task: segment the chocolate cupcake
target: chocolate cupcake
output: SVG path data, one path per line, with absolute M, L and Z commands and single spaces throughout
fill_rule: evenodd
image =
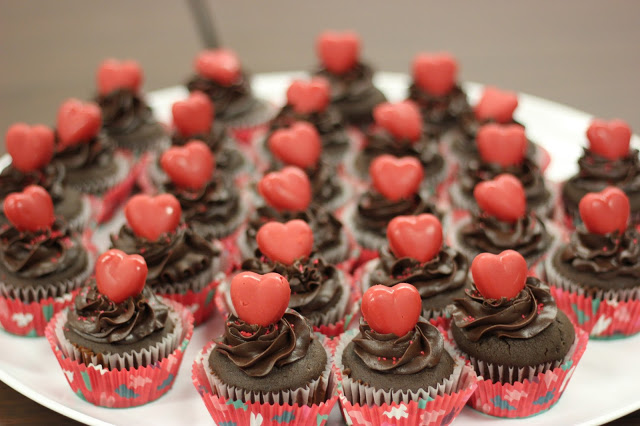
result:
M 359 37 L 356 33 L 348 31 L 343 32 L 325 31 L 319 35 L 316 41 L 316 53 L 320 62 L 320 67 L 313 74 L 327 79 L 331 87 L 331 104 L 337 107 L 345 121 L 350 124 L 358 126 L 365 126 L 371 123 L 373 119 L 372 112 L 375 106 L 386 101 L 384 94 L 372 84 L 373 69 L 365 63 L 360 61 L 360 48 L 361 42 Z

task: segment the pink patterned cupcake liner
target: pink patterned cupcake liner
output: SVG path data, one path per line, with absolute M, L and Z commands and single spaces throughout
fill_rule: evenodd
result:
M 17 335 L 29 337 L 40 337 L 45 335 L 46 326 L 54 315 L 71 305 L 78 290 L 72 292 L 56 298 L 51 297 L 34 302 L 26 303 L 18 299 L 13 299 L 0 296 L 0 324 L 5 331 Z
M 192 313 L 194 320 L 194 326 L 198 326 L 212 316 L 215 310 L 215 302 L 214 300 L 217 289 L 220 283 L 220 280 L 213 280 L 201 290 L 197 291 L 188 290 L 184 293 L 178 293 L 170 294 L 158 293 L 158 295 L 166 299 L 179 303 Z

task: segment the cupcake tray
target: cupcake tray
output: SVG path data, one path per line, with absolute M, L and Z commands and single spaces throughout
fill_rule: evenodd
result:
M 126 409 L 112 409 L 97 407 L 80 399 L 71 391 L 59 366 L 45 338 L 29 338 L 14 336 L 0 330 L 0 380 L 34 401 L 75 420 L 92 425 L 141 424 L 188 425 L 214 424 L 191 381 L 191 370 L 193 359 L 212 337 L 222 334 L 223 320 L 218 314 L 196 329 L 173 387 L 165 396 L 144 406 Z M 492 418 L 466 406 L 454 422 L 458 425 L 601 424 L 623 416 L 640 408 L 640 363 L 636 360 L 640 349 L 640 334 L 624 339 L 590 341 L 581 362 L 562 397 L 554 408 L 538 416 L 517 420 Z M 552 161 L 545 175 L 551 180 L 560 181 L 577 172 L 576 161 L 586 140 L 585 132 L 591 116 L 571 108 L 525 94 L 520 94 L 516 118 L 525 124 L 528 136 L 549 151 Z M 302 73 L 276 73 L 256 75 L 253 81 L 253 88 L 258 96 L 278 104 L 283 104 L 286 87 L 291 79 L 306 75 Z M 187 93 L 181 86 L 149 93 L 148 98 L 159 119 L 165 122 L 170 122 L 170 105 L 176 100 L 186 97 Z M 404 99 L 409 81 L 408 75 L 391 73 L 377 73 L 374 83 L 393 101 Z M 98 229 L 94 238 L 101 250 L 108 245 L 108 233 L 122 224 L 123 218 L 120 214 Z M 472 102 L 479 97 L 481 85 L 469 83 L 465 86 Z M 328 421 L 328 425 L 340 425 L 344 422 L 336 404 Z M 631 143 L 640 148 L 640 139 L 635 135 Z M 5 167 L 9 159 L 4 157 L 0 159 L 0 168 Z

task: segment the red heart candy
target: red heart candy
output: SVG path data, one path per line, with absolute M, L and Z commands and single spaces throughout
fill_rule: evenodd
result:
M 164 152 L 161 157 L 161 165 L 163 169 L 169 176 L 174 184 L 179 187 L 197 190 L 201 188 L 210 180 L 214 170 L 215 164 L 214 156 L 207 145 L 203 141 L 194 140 L 189 142 L 182 147 L 176 146 L 169 149 Z
M 204 77 L 212 80 L 224 86 L 230 86 L 240 77 L 241 71 L 241 65 L 236 53 L 228 49 L 213 49 L 200 52 L 195 61 L 195 68 L 198 74 Z
M 386 130 L 399 140 L 417 141 L 422 136 L 422 118 L 418 105 L 411 101 L 408 100 L 396 103 L 385 102 L 378 105 L 373 109 L 373 114 L 376 124 L 380 126 Z
M 528 143 L 524 128 L 517 124 L 512 124 L 504 125 L 492 123 L 481 126 L 476 135 L 476 142 L 480 156 L 484 162 L 498 164 L 503 167 L 521 164 L 525 157 Z
M 143 80 L 143 74 L 140 66 L 137 62 L 132 60 L 124 61 L 120 61 L 116 59 L 108 59 L 100 63 L 97 74 L 97 82 L 98 90 L 101 95 L 106 95 L 118 89 L 127 89 L 134 92 L 138 92 Z
M 54 133 L 51 129 L 43 125 L 38 125 L 30 126 L 24 123 L 16 123 L 9 128 L 5 136 L 6 142 L 6 148 L 12 159 L 12 166 L 23 172 L 27 172 L 39 169 L 43 167 L 49 163 L 54 153 L 54 142 L 55 138 Z
M 115 249 L 111 249 L 101 255 L 96 262 L 95 271 L 95 277 L 98 291 L 115 303 L 120 303 L 126 300 L 130 297 L 134 297 L 141 293 L 144 287 L 148 271 L 147 265 L 143 257 L 137 254 L 128 255 L 120 250 Z
M 523 186 L 519 179 L 510 174 L 502 174 L 497 176 L 492 180 L 481 182 L 476 185 L 474 189 L 474 197 L 479 207 L 488 214 L 502 221 L 513 223 L 526 214 L 526 198 Z
M 403 336 L 415 328 L 422 311 L 422 303 L 420 295 L 416 288 L 409 284 L 401 283 L 390 287 L 379 285 L 372 286 L 363 294 L 361 309 L 363 317 L 371 328 L 375 331 L 382 334 L 387 334 L 392 333 L 399 337 Z
M 302 211 L 306 210 L 311 201 L 311 187 L 309 179 L 305 172 L 298 168 L 293 166 L 288 166 L 277 172 L 271 172 L 264 176 L 258 183 L 258 190 L 261 195 L 269 205 L 276 209 L 281 210 Z
M 285 164 L 292 165 L 302 168 L 312 167 L 316 165 L 320 156 L 322 148 L 322 143 L 319 135 L 314 126 L 306 122 L 295 122 L 290 128 L 276 130 L 270 137 L 268 141 L 269 149 L 273 155 Z
M 499 299 L 503 297 L 509 299 L 516 297 L 525 286 L 527 277 L 527 264 L 523 256 L 519 253 L 513 250 L 506 250 L 498 255 L 494 255 L 489 253 L 483 253 L 475 257 L 471 266 L 471 270 L 475 285 L 484 298 L 489 299 Z
M 581 200 L 579 204 L 580 215 L 589 232 L 602 235 L 617 231 L 622 233 L 626 230 L 630 213 L 630 205 L 628 197 L 623 191 L 616 187 L 608 187 L 597 193 L 587 193 Z
M 439 253 L 442 245 L 443 237 L 442 227 L 440 222 L 437 217 L 431 214 L 421 214 L 416 216 L 398 216 L 391 220 L 387 227 L 387 238 L 389 242 L 389 246 L 391 250 L 397 258 L 408 257 L 423 262 L 428 262 Z
M 293 81 L 287 90 L 287 103 L 292 106 L 295 111 L 300 114 L 308 114 L 323 111 L 328 105 L 330 101 L 330 86 L 326 79 L 319 77 L 314 77 L 310 81 L 298 80 Z
M 12 193 L 6 197 L 3 203 L 3 207 L 4 213 L 8 220 L 20 231 L 36 231 L 50 228 L 55 219 L 53 203 L 49 194 L 44 188 L 34 185 L 29 185 L 21 192 Z
M 595 153 L 603 157 L 611 160 L 615 160 L 626 157 L 629 153 L 629 149 L 631 136 L 631 130 L 627 123 L 622 120 L 614 120 L 608 121 L 594 119 L 587 130 L 587 137 L 589 141 L 590 150 Z
M 232 303 L 239 318 L 247 323 L 259 325 L 265 327 L 277 322 L 282 318 L 288 306 L 291 292 L 287 279 L 280 274 L 272 273 L 261 275 L 251 272 L 241 272 L 233 277 L 230 287 L 230 292 Z
M 501 123 L 508 123 L 513 121 L 513 113 L 518 105 L 518 100 L 516 92 L 503 91 L 494 87 L 487 86 L 484 91 L 481 98 L 474 108 L 474 112 L 477 119 L 481 122 L 492 120 Z
M 153 196 L 139 194 L 131 198 L 125 206 L 125 215 L 128 223 L 136 235 L 147 239 L 151 241 L 157 241 L 160 236 L 164 233 L 171 232 L 175 230 L 179 223 L 181 218 L 181 206 L 177 199 L 171 194 L 163 194 L 152 197 Z
M 412 67 L 413 77 L 415 82 L 421 89 L 430 94 L 437 96 L 443 96 L 450 92 L 455 85 L 457 76 L 458 66 L 456 59 L 448 53 L 419 53 L 414 59 Z
M 259 230 L 256 236 L 257 243 L 259 248 L 262 253 L 272 260 L 290 265 L 297 259 L 308 257 L 312 251 L 313 241 L 313 234 L 309 225 L 302 220 L 296 219 L 285 223 L 271 222 L 264 224 Z
M 175 102 L 172 106 L 173 123 L 183 137 L 190 137 L 196 135 L 205 135 L 210 132 L 214 118 L 214 108 L 213 104 L 207 95 L 198 91 L 190 92 L 188 99 Z
M 399 158 L 386 154 L 377 157 L 372 161 L 369 171 L 372 179 L 372 183 L 375 189 L 386 198 L 392 201 L 396 201 L 412 197 L 418 190 L 424 176 L 424 171 L 419 160 L 413 157 L 405 157 Z
M 97 136 L 102 124 L 102 116 L 101 111 L 98 105 L 92 102 L 84 103 L 77 99 L 68 99 L 60 106 L 57 116 L 57 132 L 59 140 L 58 145 L 60 150 L 76 144 L 89 142 L 92 139 Z
M 317 53 L 322 63 L 327 70 L 336 74 L 342 74 L 350 70 L 358 62 L 360 47 L 360 39 L 356 33 L 350 31 L 342 32 L 326 31 L 321 33 L 317 40 L 316 47 Z

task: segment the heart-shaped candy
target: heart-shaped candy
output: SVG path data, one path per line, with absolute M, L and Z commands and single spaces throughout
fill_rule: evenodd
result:
M 52 225 L 55 219 L 53 203 L 49 194 L 44 188 L 34 185 L 29 185 L 21 192 L 12 193 L 6 197 L 3 203 L 3 207 L 4 213 L 8 220 L 20 231 L 35 231 L 47 229 Z
M 269 222 L 261 226 L 256 236 L 256 238 L 260 251 L 270 259 L 290 266 L 297 259 L 305 258 L 309 256 L 313 246 L 313 234 L 309 225 L 302 220 L 296 219 L 285 223 L 273 222 Z
M 480 156 L 484 162 L 498 164 L 503 167 L 521 164 L 525 157 L 528 143 L 524 128 L 517 124 L 512 124 L 504 125 L 493 123 L 482 125 L 476 134 L 476 142 Z
M 499 123 L 508 123 L 513 121 L 513 113 L 518 105 L 518 100 L 516 92 L 503 91 L 497 88 L 488 86 L 484 90 L 483 94 L 473 110 L 478 121 L 482 122 L 489 121 L 495 121 Z
M 5 136 L 6 144 L 6 148 L 12 159 L 12 166 L 23 172 L 33 171 L 41 168 L 48 164 L 53 156 L 55 139 L 54 132 L 46 126 L 42 125 L 38 125 L 30 126 L 24 123 L 16 123 L 9 128 Z
M 77 99 L 68 99 L 62 104 L 58 110 L 57 119 L 58 149 L 62 150 L 70 146 L 81 143 L 85 143 L 97 136 L 102 124 L 102 116 L 101 111 L 98 105 L 92 102 L 85 103 Z
M 270 206 L 278 210 L 302 211 L 306 210 L 311 201 L 311 187 L 309 179 L 305 172 L 297 167 L 291 166 L 287 166 L 280 171 L 268 173 L 258 182 L 258 190 L 261 195 Z
M 274 156 L 284 163 L 302 168 L 308 168 L 316 165 L 320 156 L 322 148 L 322 143 L 319 135 L 314 126 L 307 122 L 294 122 L 291 127 L 277 130 L 271 135 L 268 141 L 269 149 Z
M 147 265 L 143 257 L 137 254 L 129 255 L 120 250 L 115 249 L 111 249 L 99 256 L 95 266 L 95 277 L 98 291 L 115 303 L 120 303 L 126 300 L 130 297 L 134 297 L 141 293 L 144 287 L 148 271 Z
M 197 73 L 204 77 L 212 80 L 223 86 L 230 86 L 241 76 L 241 64 L 235 52 L 228 49 L 213 49 L 201 51 L 198 55 L 195 61 L 195 68 Z
M 326 79 L 319 77 L 315 77 L 308 81 L 300 80 L 294 80 L 287 90 L 287 103 L 292 106 L 295 111 L 300 114 L 308 114 L 325 110 L 330 101 L 330 86 Z
M 519 179 L 510 174 L 502 174 L 497 176 L 492 180 L 481 182 L 476 185 L 473 192 L 476 201 L 479 207 L 489 215 L 503 221 L 512 223 L 525 216 L 526 212 L 526 198 L 523 186 Z
M 423 262 L 427 262 L 440 252 L 443 239 L 443 233 L 441 224 L 437 217 L 431 214 L 422 214 L 415 216 L 397 216 L 390 221 L 387 227 L 387 237 L 390 249 L 397 258 L 408 257 Z
M 422 118 L 418 105 L 411 101 L 407 100 L 402 102 L 392 103 L 388 102 L 382 103 L 376 106 L 373 111 L 374 119 L 377 125 L 383 128 L 396 138 L 400 140 L 407 140 L 413 142 L 419 140 L 422 134 Z
M 509 299 L 516 297 L 525 286 L 527 277 L 527 263 L 523 256 L 519 253 L 513 250 L 506 250 L 498 255 L 494 255 L 489 253 L 483 253 L 475 257 L 471 266 L 471 270 L 474 282 L 476 287 L 485 299 L 499 299 L 503 297 Z
M 330 31 L 326 31 L 321 33 L 317 40 L 316 47 L 317 54 L 325 68 L 329 71 L 336 74 L 341 74 L 345 73 L 354 67 L 359 59 L 360 45 L 360 40 L 357 34 L 351 31 L 340 32 Z
M 607 121 L 596 119 L 591 122 L 587 132 L 587 137 L 589 141 L 589 149 L 593 152 L 607 159 L 614 160 L 628 156 L 631 137 L 631 130 L 627 123 L 620 119 Z
M 272 273 L 261 275 L 251 272 L 241 272 L 233 277 L 230 287 L 230 292 L 232 303 L 239 318 L 247 323 L 266 327 L 279 321 L 285 313 L 289 303 L 291 290 L 287 279 L 280 274 Z
M 215 164 L 214 156 L 207 145 L 203 141 L 193 140 L 181 147 L 177 146 L 171 147 L 162 154 L 160 162 L 163 169 L 167 174 L 176 186 L 196 190 L 201 189 L 210 180 L 214 170 Z
M 579 204 L 579 210 L 581 218 L 589 232 L 602 235 L 617 231 L 622 233 L 626 230 L 630 213 L 630 203 L 628 197 L 623 191 L 616 187 L 608 187 L 597 193 L 587 193 L 581 200 Z
M 136 235 L 147 239 L 151 241 L 157 241 L 162 234 L 174 231 L 180 222 L 182 212 L 180 204 L 176 198 L 170 194 L 161 194 L 153 197 L 148 195 L 139 194 L 134 196 L 126 203 L 124 211 L 128 223 Z
M 415 82 L 421 89 L 430 94 L 436 96 L 442 96 L 448 94 L 456 84 L 458 65 L 456 60 L 450 53 L 419 53 L 414 59 L 412 66 L 413 77 Z
M 141 67 L 137 62 L 132 60 L 122 61 L 115 59 L 108 59 L 100 63 L 97 74 L 97 82 L 98 90 L 100 95 L 106 95 L 114 91 L 121 89 L 127 89 L 133 92 L 138 92 L 143 80 L 143 73 Z
M 206 135 L 210 132 L 214 118 L 214 108 L 213 104 L 207 95 L 199 91 L 195 91 L 190 93 L 189 97 L 184 100 L 175 102 L 172 106 L 173 123 L 182 137 L 191 137 L 197 135 Z
M 363 317 L 370 327 L 375 331 L 382 334 L 387 334 L 392 333 L 399 337 L 403 336 L 415 328 L 422 311 L 422 303 L 420 295 L 416 288 L 409 284 L 401 283 L 390 287 L 379 285 L 372 286 L 363 294 L 361 309 Z
M 376 157 L 372 162 L 369 169 L 374 188 L 388 200 L 395 201 L 412 197 L 418 190 L 424 176 L 424 171 L 419 160 L 413 157 L 403 157 L 399 158 L 387 154 Z

